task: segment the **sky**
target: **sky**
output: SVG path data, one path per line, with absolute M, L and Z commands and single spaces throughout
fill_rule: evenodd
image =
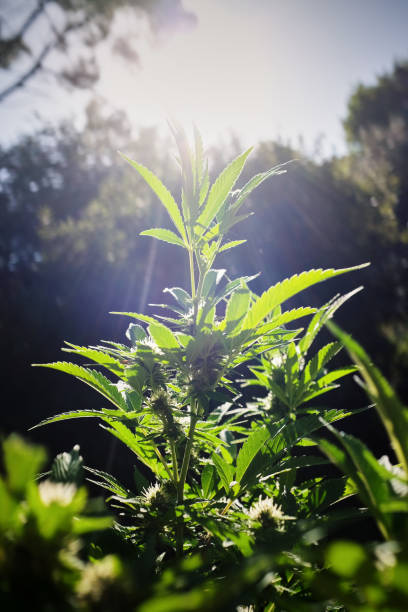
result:
M 305 152 L 323 156 L 344 153 L 345 145 L 341 122 L 345 115 L 349 96 L 359 82 L 373 84 L 378 75 L 391 70 L 394 60 L 408 58 L 408 0 L 184 0 L 184 6 L 197 16 L 196 24 L 172 29 L 154 37 L 143 22 L 130 19 L 128 15 L 116 21 L 115 31 L 135 43 L 140 61 L 130 67 L 111 53 L 111 45 L 104 45 L 97 54 L 103 68 L 102 75 L 95 89 L 114 108 L 125 108 L 135 126 L 157 124 L 165 129 L 167 117 L 175 117 L 187 125 L 195 121 L 207 142 L 226 140 L 234 132 L 245 146 L 264 140 L 280 139 L 297 146 L 301 136 Z M 17 135 L 39 124 L 44 117 L 50 120 L 80 115 L 86 96 L 56 88 L 48 77 L 40 77 L 0 106 L 1 141 L 8 142 Z

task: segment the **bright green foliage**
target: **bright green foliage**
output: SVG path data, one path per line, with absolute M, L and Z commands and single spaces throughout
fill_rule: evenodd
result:
M 178 149 L 182 185 L 181 200 L 178 204 L 161 180 L 142 165 L 124 157 L 151 187 L 168 213 L 174 229 L 154 228 L 141 233 L 185 248 L 190 270 L 190 288 L 173 287 L 163 290 L 171 296 L 171 304 L 155 304 L 161 315 L 128 312 L 116 313 L 134 319 L 126 333 L 128 344 L 109 342 L 87 348 L 68 343 L 65 350 L 95 363 L 97 369 L 61 362 L 44 365 L 72 375 L 95 389 L 114 406 L 74 411 L 46 419 L 41 424 L 82 417 L 98 418 L 107 432 L 122 441 L 137 459 L 134 490 L 118 482 L 111 474 L 90 468 L 93 480 L 110 493 L 111 506 L 121 514 L 115 525 L 120 534 L 133 545 L 138 560 L 150 556 L 158 573 L 165 569 L 152 599 L 142 605 L 141 610 L 223 609 L 224 604 L 260 601 L 260 610 L 330 610 L 330 606 L 307 608 L 311 569 L 322 570 L 322 548 L 316 558 L 304 551 L 310 544 L 319 542 L 345 517 L 339 510 L 342 500 L 358 493 L 386 538 L 397 532 L 393 513 L 405 512 L 406 498 L 393 494 L 396 483 L 406 484 L 393 468 L 379 463 L 365 446 L 353 437 L 335 433 L 342 448 L 320 437 L 319 430 L 341 419 L 354 413 L 349 409 L 330 409 L 316 399 L 339 386 L 340 379 L 359 370 L 374 380 L 368 392 L 374 402 L 381 396 L 389 421 L 396 424 L 397 404 L 389 389 L 356 348 L 352 355 L 357 364 L 327 369 L 342 347 L 343 336 L 309 353 L 318 334 L 340 306 L 360 289 L 335 297 L 321 307 L 307 306 L 284 310 L 285 302 L 313 285 L 363 267 L 306 271 L 277 283 L 258 296 L 249 287 L 254 277 L 229 278 L 226 271 L 213 265 L 218 254 L 245 241 L 227 241 L 228 230 L 248 216 L 240 211 L 245 200 L 265 179 L 285 171 L 281 165 L 252 178 L 241 189 L 236 186 L 251 149 L 234 159 L 211 184 L 199 133 L 195 129 L 193 149 L 178 125 L 173 130 Z M 344 573 L 344 550 L 339 547 L 326 554 L 333 560 L 333 571 L 347 579 L 359 568 L 361 553 L 355 549 L 349 575 Z M 172 575 L 171 558 L 177 558 L 189 592 L 172 593 L 165 585 Z M 328 460 L 306 447 L 318 445 L 346 475 L 331 479 L 317 474 Z M 241 391 L 248 386 L 261 396 L 245 403 Z M 239 584 L 223 589 L 233 567 Z M 304 317 L 312 317 L 303 330 L 292 325 Z M 346 516 L 359 519 L 363 512 L 351 508 Z M 402 427 L 395 438 L 401 447 L 405 431 Z M 195 558 L 195 550 L 204 552 Z
M 377 460 L 371 452 L 360 440 L 343 432 L 338 432 L 327 424 L 328 429 L 334 434 L 340 447 L 325 439 L 320 439 L 319 444 L 324 453 L 345 473 L 354 484 L 356 490 L 376 521 L 383 536 L 388 539 L 397 537 L 403 523 L 408 529 L 408 473 L 406 467 L 406 425 L 408 417 L 408 409 L 402 405 L 391 387 L 379 371 L 371 362 L 361 346 L 331 322 L 330 329 L 343 343 L 358 367 L 359 373 L 364 377 L 366 393 L 375 402 L 375 406 L 383 422 L 398 462 L 394 467 L 387 457 Z
M 372 363 L 362 347 L 354 340 L 339 329 L 336 325 L 331 324 L 330 329 L 341 341 L 348 351 L 351 357 L 358 367 L 360 373 L 364 379 L 366 392 L 374 403 L 388 435 L 393 449 L 399 462 L 407 475 L 408 473 L 408 408 L 404 406 L 391 386 L 378 369 Z
M 355 369 L 343 369 L 327 374 L 325 367 L 340 347 L 322 349 L 314 359 L 306 364 L 304 357 L 314 337 L 325 321 L 348 296 L 338 299 L 319 309 L 304 307 L 284 312 L 281 307 L 285 301 L 314 284 L 361 267 L 338 270 L 310 270 L 275 285 L 258 297 L 247 287 L 252 278 L 228 279 L 225 269 L 214 269 L 213 262 L 223 247 L 232 248 L 242 241 L 224 242 L 228 230 L 244 216 L 237 215 L 244 201 L 263 180 L 284 171 L 280 165 L 254 177 L 241 189 L 233 191 L 251 148 L 231 162 L 210 186 L 204 158 L 201 139 L 196 129 L 194 152 L 190 148 L 184 133 L 177 125 L 173 130 L 179 151 L 182 174 L 182 201 L 180 207 L 159 178 L 140 164 L 124 157 L 139 173 L 153 190 L 167 211 L 177 233 L 156 228 L 142 233 L 184 247 L 189 253 L 191 293 L 181 288 L 165 289 L 175 301 L 175 305 L 157 305 L 166 309 L 166 316 L 156 317 L 139 313 L 120 313 L 147 324 L 147 329 L 131 324 L 127 333 L 132 346 L 110 344 L 87 348 L 68 344 L 66 349 L 96 363 L 119 378 L 115 384 L 98 371 L 63 362 L 46 366 L 71 374 L 100 392 L 116 409 L 85 410 L 58 415 L 41 424 L 77 417 L 99 417 L 108 432 L 120 439 L 157 478 L 173 483 L 178 504 L 191 494 L 192 457 L 206 468 L 206 477 L 201 486 L 207 497 L 219 498 L 222 488 L 229 497 L 228 506 L 261 474 L 278 473 L 290 458 L 290 449 L 320 425 L 315 409 L 301 408 L 305 402 L 335 387 L 332 383 Z M 260 383 L 270 389 L 280 407 L 278 411 L 262 402 L 257 406 L 242 408 L 233 404 L 227 405 L 219 427 L 209 419 L 215 407 L 232 398 L 239 390 L 233 382 L 235 368 L 258 358 L 260 365 L 250 367 Z M 284 325 L 311 314 L 315 315 L 303 338 L 303 351 L 295 340 L 301 330 L 287 330 Z M 346 416 L 344 411 L 323 411 L 329 421 Z M 283 380 L 277 382 L 273 363 L 277 357 L 284 365 L 277 368 Z M 179 554 L 183 548 L 180 529 L 176 529 L 176 547 Z M 244 423 L 249 418 L 255 419 L 253 431 L 249 435 Z M 245 441 L 238 453 L 236 442 Z M 235 418 L 237 408 L 240 421 Z
M 70 610 L 75 608 L 69 602 L 81 577 L 81 573 L 88 565 L 77 556 L 75 545 L 78 535 L 105 530 L 111 526 L 113 520 L 107 516 L 92 516 L 85 513 L 87 500 L 86 491 L 65 478 L 57 480 L 55 461 L 52 469 L 51 479 L 36 481 L 38 473 L 45 463 L 46 455 L 42 447 L 30 446 L 17 436 L 11 436 L 2 443 L 5 474 L 0 477 L 0 601 L 6 610 L 26 609 L 28 605 L 33 610 Z M 56 462 L 62 463 L 57 457 Z

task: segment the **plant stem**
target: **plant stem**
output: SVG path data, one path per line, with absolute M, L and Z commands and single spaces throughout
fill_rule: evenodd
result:
M 179 491 L 178 499 L 178 503 L 182 503 L 184 498 L 184 486 L 187 474 L 193 445 L 194 435 L 196 425 L 198 418 L 194 405 L 194 410 L 192 409 L 190 421 L 190 427 L 189 434 L 184 454 L 183 459 L 180 475 L 178 491 Z
M 179 478 L 178 469 L 177 458 L 175 446 L 174 441 L 171 440 L 170 443 L 171 452 L 172 456 L 173 470 L 173 478 L 176 489 L 177 489 L 178 485 Z
M 166 472 L 170 479 L 174 479 L 172 477 L 172 475 L 168 467 L 166 462 L 163 457 L 156 445 L 153 442 L 153 449 L 157 456 L 159 460 L 162 464 L 165 469 Z
M 237 498 L 231 498 L 221 512 L 221 515 L 224 515 L 228 511 L 232 504 L 235 500 Z
M 194 260 L 192 247 L 189 250 L 189 255 L 190 275 L 191 285 L 192 299 L 194 300 L 196 296 L 195 283 L 194 261 Z
M 182 504 L 184 500 L 184 486 L 190 461 L 194 438 L 195 429 L 198 418 L 196 411 L 196 403 L 194 402 L 191 409 L 190 425 L 189 434 L 184 453 L 177 490 L 177 501 L 178 505 Z M 183 552 L 184 528 L 183 517 L 176 526 L 176 551 L 177 557 L 181 557 Z

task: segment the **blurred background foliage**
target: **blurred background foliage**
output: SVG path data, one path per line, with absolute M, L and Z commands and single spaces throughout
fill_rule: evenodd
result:
M 133 130 L 124 112 L 114 111 L 95 98 L 87 107 L 85 125 L 80 128 L 68 120 L 57 127 L 47 126 L 0 150 L 0 326 L 2 341 L 3 403 L 8 406 L 7 417 L 2 420 L 2 432 L 23 431 L 53 413 L 94 406 L 94 393 L 50 373 L 33 371 L 29 364 L 57 360 L 64 339 L 79 344 L 97 343 L 101 338 L 122 341 L 127 322 L 107 314 L 111 310 L 146 312 L 149 302 L 162 303 L 162 288 L 175 285 L 189 286 L 183 256 L 173 245 L 162 245 L 138 235 L 144 228 L 168 226 L 166 217 L 144 183 L 117 155 L 117 149 L 153 169 L 179 198 L 178 170 L 171 153 L 173 145 L 152 128 Z M 279 142 L 262 142 L 256 147 L 242 179 L 293 158 L 286 174 L 263 184 L 248 202 L 247 210 L 256 212 L 231 239 L 249 238 L 246 244 L 224 258 L 231 275 L 262 273 L 253 286 L 259 291 L 285 277 L 313 267 L 344 267 L 370 261 L 372 266 L 353 278 L 339 278 L 335 288 L 324 285 L 313 289 L 312 299 L 317 306 L 333 294 L 363 283 L 366 289 L 339 314 L 339 323 L 361 341 L 403 396 L 407 394 L 408 340 L 408 177 L 405 169 L 408 156 L 408 62 L 401 62 L 371 86 L 359 85 L 350 98 L 344 125 L 349 148 L 345 155 L 319 161 Z M 81 432 L 71 423 L 34 432 L 36 441 L 45 442 L 53 454 L 78 442 L 84 448 L 88 465 L 97 465 L 100 445 L 106 445 L 105 435 L 84 422 Z M 112 1 L 98 2 L 101 25 L 94 21 L 93 2 L 59 1 L 68 24 L 79 15 L 85 20 L 79 31 L 85 36 L 89 23 L 100 28 L 101 38 L 94 38 L 94 45 L 107 34 L 114 10 Z M 375 415 L 364 416 L 347 425 L 365 439 L 383 444 Z M 227 146 L 211 146 L 212 176 L 241 149 L 237 135 Z M 181 2 L 127 2 L 140 7 L 159 25 L 157 9 L 182 13 Z M 3 38 L 3 68 L 26 52 L 19 42 L 12 53 L 10 40 Z M 105 469 L 112 470 L 112 461 L 121 464 L 120 450 L 107 447 Z M 348 405 L 359 406 L 358 392 L 351 383 L 346 396 Z M 46 10 L 47 1 L 38 4 Z

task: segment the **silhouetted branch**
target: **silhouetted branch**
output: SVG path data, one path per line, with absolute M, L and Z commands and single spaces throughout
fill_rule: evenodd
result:
M 27 80 L 33 76 L 36 72 L 42 68 L 42 64 L 45 58 L 55 46 L 55 41 L 45 46 L 36 60 L 29 70 L 28 70 L 12 84 L 0 92 L 0 102 L 1 102 L 17 89 L 23 86 Z

